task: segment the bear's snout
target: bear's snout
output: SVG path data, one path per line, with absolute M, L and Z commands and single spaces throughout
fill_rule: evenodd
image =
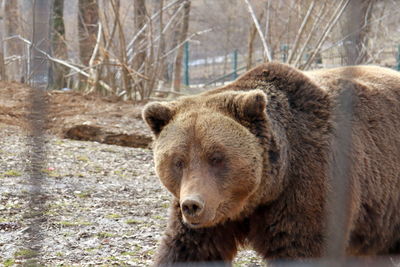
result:
M 203 213 L 204 209 L 204 203 L 203 199 L 199 196 L 195 195 L 196 196 L 189 196 L 182 200 L 181 205 L 181 210 L 184 216 L 188 219 L 193 219 L 198 217 Z

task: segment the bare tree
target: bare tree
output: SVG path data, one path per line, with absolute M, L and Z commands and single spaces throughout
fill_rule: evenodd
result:
M 311 42 L 312 38 L 317 32 L 319 28 L 318 25 L 321 24 L 322 19 L 327 9 L 327 5 L 325 1 L 318 11 L 319 12 L 315 14 L 316 18 L 312 24 L 311 28 L 308 29 L 307 36 L 303 42 L 300 51 L 297 52 L 296 58 L 293 62 L 289 62 L 298 68 L 301 64 L 301 60 L 304 56 L 305 52 L 307 48 Z
M 354 0 L 350 2 L 349 7 L 346 12 L 351 15 L 345 16 L 344 23 L 342 27 L 342 31 L 344 38 L 343 45 L 344 51 L 344 59 L 346 65 L 352 65 L 366 63 L 368 60 L 368 34 L 370 30 L 371 26 L 370 22 L 374 5 L 377 0 Z
M 255 24 L 253 20 L 252 26 L 249 32 L 248 43 L 247 58 L 246 65 L 246 69 L 248 70 L 252 67 L 253 63 L 254 44 L 255 39 L 257 31 L 256 25 Z M 261 14 L 259 16 L 257 20 L 260 21 L 263 19 L 264 15 L 264 9 Z
M 54 56 L 44 46 L 37 56 L 29 54 L 38 52 L 34 48 L 28 49 L 31 44 L 34 25 L 31 21 L 34 0 L 0 0 L 4 16 L 0 16 L 4 48 L 0 50 L 0 74 L 3 79 L 8 75 L 10 80 L 28 80 L 34 64 L 29 62 L 39 56 L 60 66 L 56 71 L 60 84 L 66 84 L 78 77 L 87 92 L 97 91 L 105 95 L 114 94 L 124 99 L 142 100 L 151 97 L 156 87 L 162 92 L 164 81 L 171 89 L 167 94 L 180 94 L 184 43 L 190 40 L 190 50 L 192 81 L 203 83 L 212 80 L 223 81 L 227 78 L 219 79 L 229 67 L 229 56 L 232 51 L 238 50 L 238 64 L 248 68 L 255 62 L 269 58 L 285 60 L 290 64 L 305 69 L 318 67 L 322 64 L 335 65 L 331 58 L 345 58 L 354 63 L 372 62 L 376 63 L 393 64 L 394 58 L 386 59 L 398 49 L 396 45 L 400 40 L 394 33 L 398 30 L 398 18 L 390 15 L 399 7 L 395 1 L 357 0 L 353 2 L 349 0 L 332 1 L 298 0 L 263 1 L 199 0 L 195 2 L 188 0 L 89 0 L 85 1 L 71 0 L 58 1 L 54 11 L 60 16 L 53 19 L 57 25 L 52 44 Z M 358 9 L 358 19 L 352 18 L 350 23 L 341 15 L 353 8 Z M 341 22 L 352 27 L 340 28 Z M 382 43 L 383 39 L 390 40 L 390 44 Z M 34 40 L 38 44 L 42 45 L 42 41 Z M 219 16 L 223 11 L 226 16 Z
M 341 0 L 330 19 L 323 30 L 321 35 L 316 44 L 316 45 L 307 61 L 306 62 L 303 66 L 300 67 L 303 69 L 307 69 L 311 64 L 315 58 L 319 53 L 322 46 L 328 37 L 329 34 L 331 33 L 332 29 L 337 23 L 339 19 L 342 15 L 351 0 Z
M 83 1 L 79 1 L 79 28 L 80 26 L 79 34 L 80 35 L 76 37 L 80 40 L 80 57 L 81 55 L 80 63 L 87 64 L 90 59 L 92 54 L 93 48 L 95 46 L 97 33 L 97 24 L 99 20 L 99 13 L 98 2 L 102 0 L 85 0 Z
M 146 86 L 146 93 L 145 97 L 148 98 L 151 94 L 157 85 L 157 82 L 163 78 L 159 75 L 164 72 L 165 68 L 164 69 L 165 61 L 163 55 L 165 52 L 165 43 L 163 13 L 164 4 L 164 0 L 156 0 L 153 9 L 153 14 L 159 13 L 158 20 L 158 27 L 154 27 L 151 18 L 149 22 L 148 47 L 148 57 L 146 61 L 145 74 L 148 78 L 145 82 Z M 157 45 L 154 37 L 156 33 L 158 29 L 158 40 Z M 154 17 L 154 15 L 151 16 Z
M 18 0 L 18 8 L 20 16 L 19 17 L 19 26 L 18 33 L 25 38 L 29 39 L 27 40 L 32 40 L 33 38 L 32 33 L 33 35 L 33 23 L 32 25 L 33 9 L 34 1 L 32 0 Z
M 304 33 L 306 25 L 307 25 L 310 20 L 313 9 L 314 9 L 316 0 L 313 0 L 310 5 L 306 14 L 303 20 L 293 43 L 293 46 L 288 56 L 287 62 L 290 64 L 292 61 L 300 43 L 301 38 Z
M 135 31 L 139 33 L 146 23 L 147 14 L 147 10 L 145 0 L 135 0 L 134 3 L 134 7 Z M 144 30 L 143 32 L 139 34 L 136 40 L 136 46 L 137 50 L 136 56 L 133 62 L 132 67 L 135 71 L 140 72 L 144 66 L 146 55 L 146 50 L 142 48 L 140 49 L 140 45 L 144 43 L 146 39 L 146 34 Z M 139 92 L 140 96 L 144 98 L 144 84 L 142 80 L 138 77 L 136 77 L 134 86 L 135 92 Z M 136 99 L 136 93 L 135 96 Z
M 158 10 L 160 11 L 159 22 L 159 34 L 160 34 L 157 53 L 156 60 L 156 69 L 154 73 L 154 75 L 155 75 L 153 79 L 154 81 L 157 79 L 162 81 L 163 79 L 163 75 L 165 71 L 165 59 L 161 56 L 165 53 L 166 45 L 164 30 L 164 18 L 163 14 L 164 0 L 157 0 L 158 6 Z
M 190 0 L 185 0 L 183 8 L 183 15 L 182 20 L 179 40 L 179 44 L 181 45 L 177 51 L 177 53 L 174 64 L 173 85 L 172 89 L 176 92 L 179 92 L 181 87 L 181 73 L 182 69 L 183 51 L 183 46 L 180 44 L 183 44 L 187 38 L 189 26 L 189 21 L 190 7 L 191 3 Z
M 181 23 L 181 21 L 175 20 L 174 22 L 174 26 L 171 35 L 171 39 L 169 43 L 168 50 L 171 50 L 178 46 L 180 33 L 179 23 Z M 185 0 L 179 0 L 179 5 L 178 5 L 174 8 L 173 12 L 176 16 L 180 16 L 178 15 L 181 14 L 181 10 L 183 9 L 183 1 Z M 163 74 L 167 77 L 168 80 L 173 80 L 173 73 L 171 73 L 167 68 L 166 73 Z M 175 62 L 175 58 L 174 57 L 173 62 Z M 171 62 L 168 62 L 170 66 Z M 173 88 L 173 85 L 171 85 L 171 88 Z
M 30 67 L 31 73 L 29 73 L 30 82 L 34 87 L 46 89 L 51 81 L 49 75 L 51 71 L 51 65 L 47 59 L 38 49 L 47 53 L 50 54 L 51 48 L 50 37 L 51 29 L 51 25 L 50 21 L 52 12 L 52 0 L 35 0 L 33 3 L 33 15 L 32 19 L 33 31 L 33 39 L 31 49 L 31 54 Z
M 18 26 L 18 34 L 25 38 L 29 40 L 33 40 L 33 26 L 32 21 L 34 0 L 18 0 L 19 25 Z M 25 45 L 20 42 L 17 44 L 23 49 L 19 52 L 21 56 L 20 63 L 21 71 L 23 76 L 22 80 L 29 79 L 30 71 L 30 57 L 29 52 L 26 51 L 30 49 Z
M 125 35 L 122 24 L 120 14 L 120 3 L 121 2 L 112 0 L 111 3 L 115 19 L 115 27 L 117 28 L 118 36 L 119 50 L 118 48 L 119 54 L 119 62 L 121 65 L 122 86 L 126 91 L 130 92 L 131 90 L 131 80 L 127 63 L 127 59 Z
M 267 43 L 266 38 L 263 33 L 260 26 L 259 21 L 258 21 L 253 8 L 251 4 L 248 0 L 244 0 L 246 3 L 248 7 L 248 9 L 253 20 L 255 25 L 258 32 L 263 45 L 264 51 L 265 56 L 267 61 L 272 61 L 272 57 L 271 54 L 270 49 Z
M 4 23 L 3 16 L 4 18 L 4 12 L 5 2 L 4 0 L 0 0 L 0 76 L 2 80 L 7 80 L 5 69 L 4 52 L 3 41 Z
M 24 80 L 23 76 L 23 72 L 21 62 L 23 47 L 19 41 L 15 39 L 8 39 L 4 44 L 4 58 L 5 56 L 7 66 L 6 71 L 6 75 L 9 80 L 20 81 Z M 19 33 L 19 20 L 18 1 L 12 0 L 4 0 L 4 18 L 4 39 Z
M 74 64 L 80 64 L 80 54 L 79 31 L 79 0 L 69 0 L 63 2 L 63 18 L 65 33 L 65 42 L 67 49 L 68 60 Z M 79 77 L 77 75 L 73 75 L 73 80 L 72 88 L 78 88 Z

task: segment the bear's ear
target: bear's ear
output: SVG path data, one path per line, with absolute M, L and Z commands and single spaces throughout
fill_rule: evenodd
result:
M 154 134 L 156 136 L 158 136 L 161 131 L 168 122 L 172 119 L 173 115 L 173 113 L 171 109 L 166 104 L 159 102 L 154 102 L 146 105 L 143 110 L 142 115 L 143 119 L 147 124 Z
M 267 100 L 266 94 L 260 89 L 257 89 L 246 92 L 242 92 L 235 96 L 234 101 L 235 110 L 237 116 L 243 119 L 250 120 L 254 120 L 259 118 L 265 115 Z

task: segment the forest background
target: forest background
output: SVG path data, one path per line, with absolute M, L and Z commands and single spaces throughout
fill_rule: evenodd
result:
M 58 89 L 65 88 L 116 96 L 125 100 L 141 101 L 150 98 L 180 95 L 198 87 L 214 86 L 234 79 L 244 71 L 262 62 L 273 60 L 281 61 L 302 69 L 309 69 L 354 64 L 377 64 L 398 69 L 400 42 L 400 2 L 391 0 L 347 0 L 333 1 L 299 0 L 260 1 L 250 0 L 98 0 L 0 0 L 0 76 L 2 80 L 50 84 L 50 88 Z

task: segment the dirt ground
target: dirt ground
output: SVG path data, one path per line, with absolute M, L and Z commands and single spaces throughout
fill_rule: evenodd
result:
M 48 91 L 46 95 L 47 110 L 46 111 L 48 123 L 47 124 L 48 132 L 61 138 L 67 137 L 71 139 L 95 141 L 103 143 L 114 144 L 133 147 L 147 147 L 151 140 L 150 133 L 141 119 L 141 111 L 142 105 L 135 105 L 130 101 L 120 101 L 115 97 L 101 97 L 95 94 L 86 95 L 82 93 L 73 91 Z M 17 83 L 8 83 L 0 82 L 0 123 L 18 126 L 24 129 L 28 129 L 28 125 L 26 119 L 29 109 L 29 102 L 25 100 L 30 97 L 29 90 L 31 89 L 25 85 Z
M 40 167 L 40 184 L 31 176 L 30 167 L 34 148 L 29 133 L 29 122 L 26 118 L 29 113 L 29 87 L 16 83 L 0 83 L 0 265 L 9 266 L 26 263 L 33 259 L 46 266 L 149 266 L 153 255 L 166 225 L 170 195 L 161 185 L 154 172 L 152 153 L 148 146 L 151 139 L 150 134 L 140 117 L 141 105 L 136 106 L 129 102 L 121 102 L 114 98 L 107 98 L 73 92 L 52 91 L 47 93 L 47 131 L 44 137 L 45 151 L 44 163 Z M 263 265 L 258 257 L 250 251 L 242 250 L 235 262 L 235 266 L 258 266 Z M 31 205 L 33 197 L 40 200 L 40 209 Z

